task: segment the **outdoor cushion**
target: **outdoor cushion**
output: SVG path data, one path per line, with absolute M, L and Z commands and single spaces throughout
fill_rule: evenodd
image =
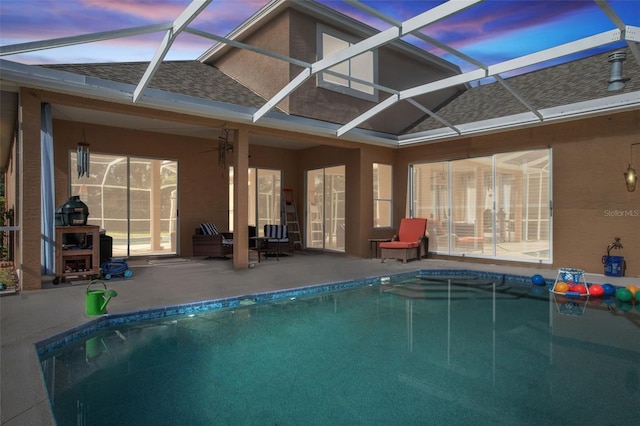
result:
M 264 231 L 265 237 L 270 239 L 267 241 L 274 242 L 289 242 L 288 235 L 288 225 L 272 225 L 268 224 L 264 226 Z
M 233 239 L 227 237 L 217 229 L 214 223 L 202 223 L 200 226 L 203 235 L 222 235 L 222 245 L 233 245 Z
M 395 248 L 399 249 L 404 248 L 411 248 L 418 247 L 419 245 L 417 241 L 415 242 L 396 241 L 392 241 L 390 242 L 381 242 L 380 244 L 380 248 Z
M 217 235 L 220 233 L 214 223 L 201 223 L 200 227 L 202 231 L 203 235 Z

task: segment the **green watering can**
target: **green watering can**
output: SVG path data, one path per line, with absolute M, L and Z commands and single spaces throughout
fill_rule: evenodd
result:
M 112 297 L 118 296 L 115 290 L 107 290 L 106 285 L 102 280 L 92 280 L 89 284 L 86 290 L 86 314 L 92 316 L 106 314 L 106 306 Z M 101 284 L 105 289 L 90 289 L 95 284 Z

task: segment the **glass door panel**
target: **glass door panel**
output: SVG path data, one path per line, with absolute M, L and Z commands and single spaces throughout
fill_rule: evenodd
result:
M 426 164 L 413 164 L 412 169 L 412 201 L 410 217 L 427 218 L 427 230 L 429 237 L 429 250 L 435 252 L 448 253 L 450 244 L 449 231 L 449 213 L 450 209 L 449 200 L 449 163 L 428 163 Z
M 324 202 L 325 212 L 324 231 L 325 249 L 343 252 L 345 247 L 345 166 L 337 166 L 325 169 L 324 177 L 325 191 Z
M 479 256 L 492 254 L 491 245 L 493 238 L 493 198 L 492 157 L 481 157 L 450 162 L 451 186 L 451 203 L 450 242 L 453 253 L 472 253 Z
M 257 169 L 257 214 L 257 219 L 258 235 L 262 236 L 264 233 L 264 225 L 268 224 L 281 225 L 281 170 Z
M 306 182 L 307 186 L 306 225 L 306 235 L 305 242 L 307 248 L 324 248 L 324 169 L 306 171 L 307 175 Z
M 345 252 L 345 226 L 346 174 L 344 165 L 307 171 L 306 237 L 306 247 Z

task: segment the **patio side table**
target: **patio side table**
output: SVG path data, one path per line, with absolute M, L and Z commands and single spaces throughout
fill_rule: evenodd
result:
M 376 258 L 375 259 L 379 258 L 379 244 L 382 242 L 388 242 L 392 240 L 389 238 L 375 238 L 373 239 L 368 239 L 370 246 L 370 258 L 372 259 Z M 375 252 L 375 256 L 374 258 L 374 254 Z

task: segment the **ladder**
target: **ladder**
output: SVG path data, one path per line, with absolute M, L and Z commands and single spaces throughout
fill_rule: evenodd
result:
M 292 189 L 283 189 L 283 195 L 282 199 L 284 204 L 283 209 L 285 217 L 285 224 L 287 225 L 289 237 L 292 241 L 294 250 L 302 250 L 302 241 L 301 230 L 298 218 L 297 210 L 294 197 L 294 193 Z

